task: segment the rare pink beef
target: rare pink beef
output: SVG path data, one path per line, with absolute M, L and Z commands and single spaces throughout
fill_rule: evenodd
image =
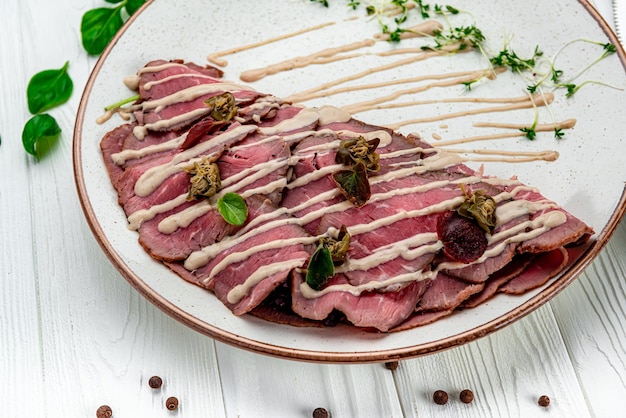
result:
M 390 130 L 351 119 L 343 122 L 307 121 L 306 127 L 293 123 L 304 109 L 244 86 L 221 80 L 221 70 L 183 62 L 156 60 L 138 73 L 139 100 L 132 106 L 136 120 L 108 132 L 100 143 L 106 168 L 127 216 L 171 202 L 187 194 L 190 175 L 178 167 L 153 191 L 146 194 L 136 192 L 137 181 L 148 172 L 179 157 L 182 152 L 207 147 L 195 156 L 205 155 L 220 168 L 223 192 L 234 191 L 246 199 L 249 215 L 244 226 L 229 225 L 214 207 L 215 201 L 188 200 L 150 215 L 138 227 L 140 244 L 156 259 L 161 260 L 181 277 L 211 291 L 238 316 L 250 312 L 261 317 L 298 326 L 328 324 L 343 321 L 362 328 L 384 332 L 404 330 L 429 323 L 453 313 L 455 309 L 477 306 L 498 292 L 517 294 L 545 284 L 571 261 L 564 246 L 583 244 L 594 232 L 581 221 L 557 206 L 519 217 L 495 228 L 493 235 L 554 210 L 566 214 L 566 222 L 537 237 L 521 242 L 510 241 L 497 256 L 458 261 L 443 253 L 437 227 L 438 221 L 450 217 L 445 212 L 456 209 L 465 195 L 481 190 L 494 197 L 517 187 L 489 185 L 483 175 L 462 164 L 452 164 L 425 172 L 419 171 L 437 151 L 415 135 L 403 136 Z M 379 138 L 380 170 L 368 174 L 372 197 L 360 208 L 347 202 L 331 176 L 340 167 L 334 158 L 340 142 L 353 137 L 356 133 Z M 322 286 L 320 297 L 306 298 L 303 293 L 306 268 L 319 238 L 344 225 L 352 235 L 346 263 Z M 215 121 L 205 100 L 226 90 L 235 96 L 238 114 L 230 121 Z M 207 208 L 200 216 L 167 232 L 161 223 L 185 209 Z M 186 262 L 206 249 L 221 248 L 201 265 L 192 266 Z M 524 190 L 512 198 L 536 202 L 547 200 L 536 190 Z M 414 171 L 396 177 L 386 177 L 391 171 L 414 167 Z M 196 96 L 172 96 L 189 88 L 200 93 Z M 378 287 L 376 283 L 400 277 L 407 279 Z M 218 139 L 236 129 L 239 134 L 223 142 Z M 156 99 L 179 98 L 155 108 Z M 120 151 L 134 151 L 124 162 L 119 157 Z M 463 245 L 463 237 L 452 233 L 456 243 Z M 469 177 L 474 180 L 462 187 L 457 183 Z M 487 245 L 487 252 L 499 246 L 499 241 Z M 435 205 L 439 208 L 428 213 L 419 211 Z M 375 228 L 364 227 L 374 222 L 385 223 Z M 400 252 L 389 249 L 401 241 Z M 354 286 L 369 286 L 357 293 Z M 361 261 L 376 260 L 356 268 Z M 428 251 L 416 250 L 428 244 Z M 158 145 L 159 151 L 146 152 Z M 246 289 L 239 298 L 237 291 Z

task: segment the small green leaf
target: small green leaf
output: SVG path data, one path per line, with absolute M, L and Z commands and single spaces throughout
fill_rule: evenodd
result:
M 118 31 L 123 25 L 123 20 L 121 14 L 122 5 L 112 8 L 98 8 L 89 10 L 83 15 L 81 23 L 81 37 L 83 46 L 88 53 L 92 55 L 98 55 L 102 52 Z
M 248 212 L 245 200 L 239 195 L 235 193 L 225 193 L 219 200 L 218 198 L 217 207 L 219 212 L 227 223 L 234 225 L 243 225 L 247 218 Z
M 331 255 L 329 250 L 320 244 L 309 261 L 306 276 L 306 282 L 313 290 L 320 290 L 327 280 L 334 275 L 334 266 Z
M 127 12 L 129 15 L 133 15 L 145 2 L 145 0 L 127 0 L 126 3 L 125 8 Z
M 46 155 L 56 142 L 61 133 L 61 129 L 54 118 L 47 114 L 38 114 L 31 118 L 25 125 L 22 134 L 22 140 L 25 151 L 39 159 Z
M 359 162 L 350 169 L 339 171 L 333 174 L 333 179 L 340 190 L 345 197 L 356 206 L 360 207 L 366 204 L 371 195 L 370 187 L 367 174 L 367 170 L 365 166 L 362 162 Z
M 27 89 L 27 98 L 29 111 L 33 114 L 41 113 L 66 102 L 71 96 L 73 89 L 73 83 L 68 73 L 69 60 L 59 69 L 44 70 L 34 75 L 29 82 Z

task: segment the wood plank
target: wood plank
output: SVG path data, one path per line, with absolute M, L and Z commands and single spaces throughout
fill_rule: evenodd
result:
M 552 401 L 548 411 L 551 417 L 587 417 L 589 414 L 573 368 L 549 307 L 545 306 L 521 320 L 489 336 L 463 346 L 429 356 L 400 362 L 399 368 L 394 372 L 405 416 L 410 417 L 439 417 L 443 416 L 466 417 L 490 416 L 497 417 L 531 417 L 546 412 L 536 403 L 540 395 L 548 395 Z M 449 395 L 449 402 L 445 405 L 438 405 L 433 402 L 432 396 L 435 390 L 445 390 Z M 472 389 L 476 399 L 470 404 L 463 404 L 458 397 L 463 389 Z
M 23 230 L 12 229 L 16 237 L 33 228 L 32 241 L 14 251 L 32 251 L 31 257 L 15 255 L 15 260 L 35 259 L 35 273 L 14 271 L 35 278 L 39 296 L 38 310 L 32 318 L 41 317 L 40 327 L 35 327 L 42 340 L 18 356 L 18 366 L 24 363 L 19 356 L 31 356 L 37 366 L 37 374 L 15 388 L 15 394 L 21 394 L 20 412 L 32 407 L 33 413 L 21 413 L 8 416 L 93 416 L 100 405 L 109 403 L 116 416 L 165 416 L 169 414 L 163 404 L 168 395 L 179 396 L 181 405 L 177 416 L 201 417 L 209 410 L 216 417 L 224 416 L 221 388 L 213 341 L 178 323 L 154 307 L 136 292 L 114 269 L 96 243 L 84 219 L 75 190 L 72 167 L 72 131 L 82 88 L 95 61 L 82 50 L 77 26 L 83 13 L 97 3 L 60 7 L 54 3 L 41 2 L 35 7 L 28 3 L 32 24 L 14 28 L 29 40 L 15 43 L 37 45 L 37 50 L 23 51 L 24 69 L 19 75 L 19 94 L 24 95 L 27 79 L 37 71 L 62 65 L 68 58 L 75 89 L 70 102 L 50 112 L 57 120 L 63 131 L 61 140 L 52 155 L 36 163 L 30 162 L 27 174 L 19 183 L 32 198 L 32 205 L 24 198 L 24 206 L 13 205 L 11 211 L 21 210 L 30 215 Z M 147 381 L 152 374 L 159 374 L 165 381 L 163 388 L 156 392 L 148 387 Z M 16 302 L 31 295 L 33 291 L 17 289 Z M 17 163 L 24 164 L 23 150 L 16 149 L 13 158 Z M 54 37 L 50 37 L 48 24 L 59 25 Z M 8 120 L 21 120 L 16 110 Z M 27 321 L 20 317 L 14 321 L 21 325 Z M 14 0 L 14 4 L 26 7 L 27 3 Z M 3 214 L 3 222 L 13 220 Z M 65 51 L 74 51 L 74 55 L 67 56 Z M 13 404 L 14 400 L 6 400 L 3 404 Z
M 227 416 L 244 418 L 263 417 L 311 417 L 314 408 L 323 407 L 334 417 L 402 417 L 402 412 L 391 372 L 381 364 L 349 365 L 316 364 L 279 359 L 243 351 L 217 342 L 217 349 Z
M 596 417 L 615 416 L 616 411 L 626 411 L 626 257 L 626 223 L 622 222 L 605 249 L 577 280 L 558 296 L 552 304 L 557 320 L 576 370 L 586 398 L 591 400 L 588 406 Z
M 21 54 L 22 45 L 32 44 L 32 35 L 21 28 L 21 17 L 28 20 L 29 14 L 23 1 L 3 2 L 0 20 L 4 32 L 0 41 L 3 58 L 0 62 L 0 89 L 2 93 L 0 113 L 2 143 L 0 147 L 0 276 L 2 287 L 0 294 L 0 375 L 3 379 L 0 401 L 3 417 L 44 416 L 44 406 L 32 399 L 45 399 L 44 377 L 38 305 L 39 293 L 37 282 L 37 268 L 32 240 L 34 233 L 31 224 L 32 215 L 30 208 L 32 196 L 29 187 L 29 173 L 37 167 L 33 160 L 24 152 L 21 141 L 22 122 L 27 120 L 23 111 L 26 107 L 26 78 L 22 76 L 28 69 L 28 62 Z

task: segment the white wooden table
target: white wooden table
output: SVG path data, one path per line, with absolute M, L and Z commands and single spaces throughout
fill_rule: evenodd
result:
M 333 417 L 617 417 L 626 415 L 626 226 L 620 226 L 603 252 L 578 280 L 546 305 L 511 326 L 475 342 L 434 355 L 402 361 L 393 373 L 381 364 L 353 365 L 309 364 L 267 357 L 226 346 L 191 330 L 161 312 L 132 289 L 105 257 L 84 220 L 73 181 L 71 136 L 81 91 L 95 62 L 80 47 L 80 16 L 88 9 L 104 5 L 104 1 L 55 0 L 2 0 L 0 7 L 1 100 L 0 111 L 0 281 L 0 417 L 95 417 L 99 405 L 110 405 L 116 418 L 159 417 L 310 417 L 316 407 L 326 408 Z M 38 163 L 24 152 L 21 142 L 21 129 L 29 116 L 25 94 L 29 77 L 42 69 L 59 67 L 68 59 L 76 90 L 69 103 L 51 112 L 63 129 L 62 140 L 51 156 Z M 444 406 L 433 404 L 432 393 L 439 388 L 448 392 L 451 400 Z M 595 0 L 598 9 L 613 26 L 610 0 Z M 470 388 L 477 398 L 470 405 L 458 401 L 459 391 Z M 151 375 L 160 375 L 165 383 L 159 391 L 150 389 L 147 382 Z M 162 404 L 171 395 L 180 400 L 179 409 L 171 413 Z M 553 402 L 546 410 L 537 405 L 538 396 L 546 394 Z

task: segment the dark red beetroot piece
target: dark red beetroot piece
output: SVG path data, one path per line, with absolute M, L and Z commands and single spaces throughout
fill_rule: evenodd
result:
M 445 255 L 454 260 L 465 263 L 469 263 L 474 261 L 481 257 L 488 245 L 488 241 L 484 231 L 471 219 L 462 216 L 451 210 L 440 215 L 437 224 L 437 233 L 444 246 L 443 251 Z

